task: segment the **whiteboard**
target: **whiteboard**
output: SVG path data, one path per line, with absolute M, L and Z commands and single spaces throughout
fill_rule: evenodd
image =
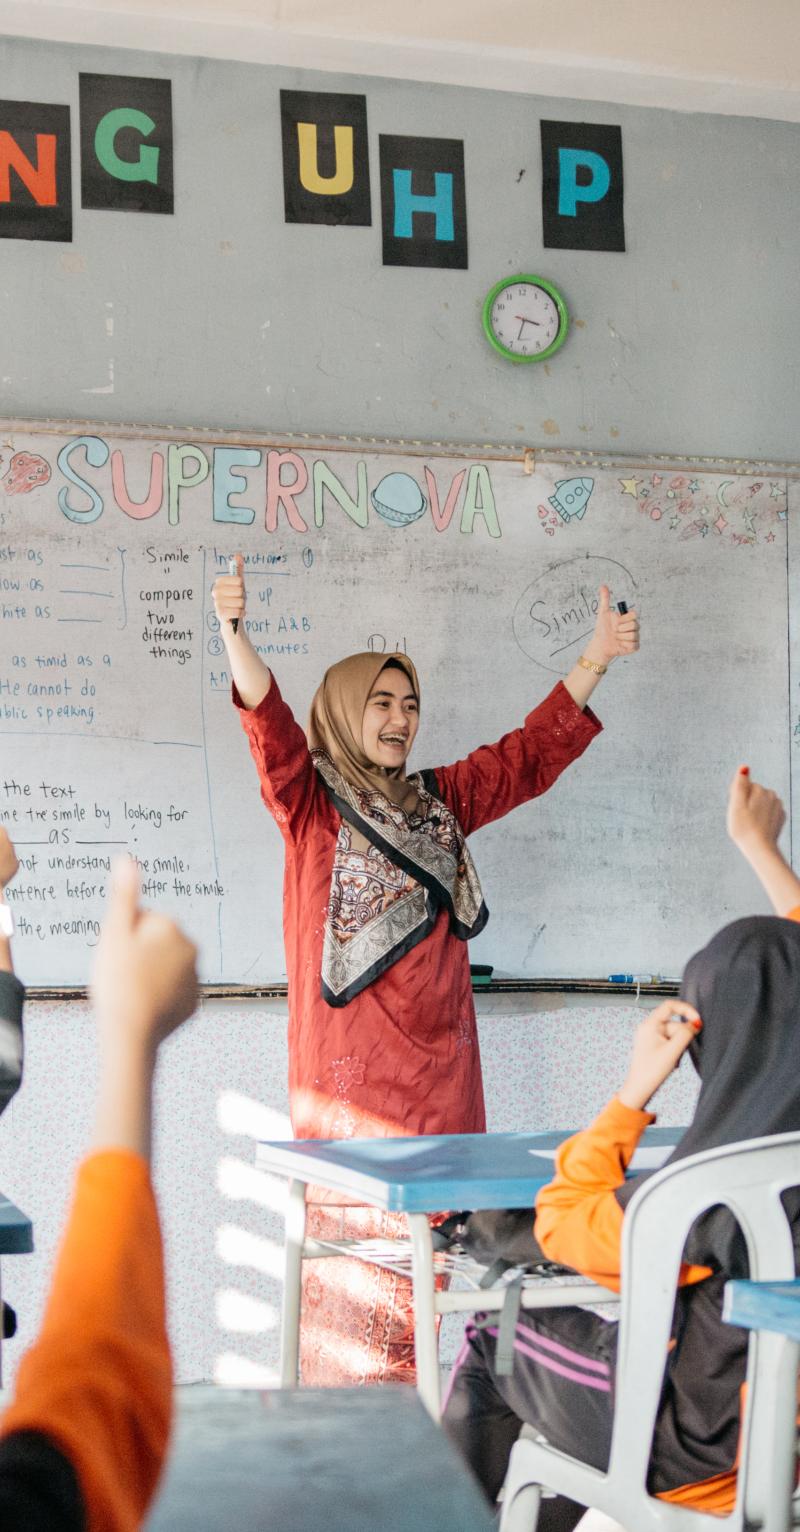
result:
M 724 839 L 726 783 L 740 759 L 787 798 L 800 723 L 790 718 L 788 498 L 798 490 L 786 477 L 617 463 L 574 467 L 421 448 L 283 445 L 97 428 L 7 428 L 0 449 L 0 724 L 3 748 L 0 816 L 18 845 L 24 865 L 10 891 L 17 916 L 17 966 L 30 984 L 69 986 L 86 982 L 112 854 L 126 849 L 140 859 L 146 899 L 179 917 L 200 946 L 204 981 L 255 986 L 286 979 L 281 926 L 282 841 L 260 800 L 256 774 L 234 708 L 210 591 L 230 552 L 241 549 L 248 565 L 248 628 L 301 722 L 325 667 L 355 649 L 407 650 L 422 674 L 422 720 L 412 765 L 443 765 L 514 727 L 570 667 L 591 629 L 596 588 L 603 580 L 642 615 L 642 652 L 615 664 L 594 698 L 606 730 L 546 795 L 478 833 L 471 844 L 492 918 L 470 955 L 514 977 L 604 977 L 618 971 L 676 975 L 691 952 L 728 918 L 764 907 L 749 871 Z

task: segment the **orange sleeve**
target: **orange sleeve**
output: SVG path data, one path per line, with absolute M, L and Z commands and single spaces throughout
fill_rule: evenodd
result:
M 575 1269 L 592 1280 L 619 1292 L 623 1211 L 613 1193 L 625 1181 L 625 1173 L 644 1129 L 655 1121 L 654 1114 L 629 1108 L 615 1096 L 589 1127 L 561 1144 L 556 1156 L 556 1176 L 536 1197 L 535 1237 L 548 1258 Z M 678 1283 L 685 1285 L 704 1280 L 710 1273 L 710 1268 L 682 1263 Z
M 624 1182 L 625 1172 L 645 1128 L 655 1120 L 653 1114 L 626 1107 L 615 1096 L 587 1129 L 571 1137 L 557 1150 L 555 1179 L 540 1191 L 536 1200 L 535 1235 L 547 1257 L 570 1267 L 604 1285 L 619 1291 L 623 1211 L 613 1193 Z
M 785 918 L 798 922 L 800 922 L 800 904 L 788 912 Z
M 158 1215 L 147 1162 L 128 1150 L 111 1150 L 91 1155 L 79 1169 L 73 1203 L 40 1333 L 20 1364 L 14 1398 L 0 1421 L 0 1436 L 23 1430 L 39 1431 L 53 1441 L 75 1467 L 84 1501 L 87 1532 L 132 1532 L 138 1528 L 155 1489 L 168 1444 L 172 1401 L 172 1367 L 166 1328 L 162 1243 Z

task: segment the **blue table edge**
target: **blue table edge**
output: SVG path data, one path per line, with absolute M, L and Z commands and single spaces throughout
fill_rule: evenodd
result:
M 552 1149 L 571 1135 L 571 1130 L 553 1130 L 534 1133 L 435 1135 L 389 1139 L 257 1141 L 256 1162 L 259 1167 L 339 1193 L 361 1194 L 369 1205 L 404 1213 L 428 1213 L 465 1208 L 533 1208 L 537 1193 L 552 1180 L 555 1168 L 554 1158 L 535 1154 L 536 1144 Z M 404 1179 L 388 1157 L 384 1166 L 363 1167 L 341 1164 L 326 1157 L 330 1152 L 347 1155 L 358 1144 L 360 1153 L 367 1154 L 377 1145 L 385 1152 L 395 1147 L 407 1154 L 414 1145 L 418 1154 L 443 1143 L 452 1150 L 458 1140 L 490 1146 L 518 1147 L 525 1158 L 519 1161 L 528 1174 L 492 1176 L 449 1175 L 440 1179 L 415 1180 L 411 1163 L 405 1168 L 413 1173 Z M 684 1128 L 648 1128 L 640 1142 L 674 1146 Z
M 737 1279 L 726 1282 L 723 1299 L 723 1319 L 730 1324 L 753 1330 L 761 1329 L 782 1334 L 800 1343 L 800 1280 L 772 1281 L 757 1281 Z

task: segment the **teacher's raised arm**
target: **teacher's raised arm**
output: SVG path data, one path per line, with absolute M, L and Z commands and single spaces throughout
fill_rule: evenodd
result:
M 248 709 L 256 708 L 269 691 L 272 679 L 271 672 L 256 652 L 247 634 L 244 619 L 246 608 L 246 594 L 243 574 L 244 562 L 242 555 L 237 553 L 235 560 L 236 573 L 221 576 L 215 581 L 212 592 L 216 614 L 220 624 L 220 632 L 226 647 L 232 678 L 244 706 Z
M 594 632 L 578 660 L 564 680 L 564 685 L 578 707 L 583 709 L 592 693 L 614 659 L 634 653 L 639 647 L 639 623 L 635 608 L 621 613 L 615 612 L 611 606 L 609 588 L 604 585 L 599 588 L 599 603 Z

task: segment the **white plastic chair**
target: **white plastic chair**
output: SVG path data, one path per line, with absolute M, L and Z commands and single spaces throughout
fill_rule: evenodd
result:
M 608 1472 L 599 1471 L 538 1440 L 522 1439 L 513 1448 L 504 1490 L 500 1532 L 535 1532 L 541 1484 L 599 1512 L 629 1532 L 742 1532 L 747 1528 L 784 1532 L 794 1525 L 792 1499 L 797 1464 L 796 1389 L 800 1345 L 780 1335 L 760 1332 L 751 1335 L 747 1374 L 748 1383 L 736 1504 L 726 1519 L 650 1497 L 646 1487 L 652 1437 L 659 1403 L 682 1252 L 691 1224 L 708 1207 L 725 1203 L 737 1218 L 748 1247 L 750 1277 L 755 1280 L 788 1280 L 795 1276 L 792 1233 L 779 1197 L 786 1188 L 800 1185 L 800 1132 L 723 1147 L 679 1161 L 647 1180 L 631 1200 L 623 1223 L 620 1325 L 616 1379 L 616 1400 Z M 581 1526 L 607 1530 L 609 1521 L 586 1518 Z

